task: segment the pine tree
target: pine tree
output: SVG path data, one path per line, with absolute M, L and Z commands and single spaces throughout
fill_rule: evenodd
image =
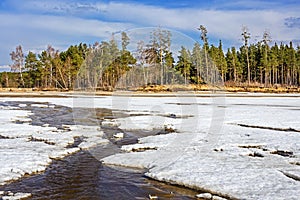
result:
M 278 57 L 279 65 L 280 77 L 279 75 L 280 81 L 279 79 L 280 83 L 281 84 L 285 84 L 285 47 L 283 43 L 280 44 L 280 45 Z
M 40 87 L 41 75 L 40 63 L 37 58 L 37 55 L 30 51 L 29 52 L 25 58 L 25 70 L 26 70 L 28 75 L 27 80 L 25 85 L 28 87 Z
M 294 86 L 295 86 L 297 81 L 296 72 L 296 53 L 294 48 L 293 45 L 292 41 L 291 41 L 288 48 L 288 55 L 289 53 L 288 60 L 288 68 L 290 80 L 289 81 L 289 85 Z
M 222 81 L 225 82 L 226 80 L 226 74 L 228 70 L 227 68 L 227 64 L 223 51 L 223 49 L 221 40 L 219 41 L 218 54 L 218 58 L 217 65 L 219 66 L 217 66 L 219 70 L 221 73 Z
M 299 88 L 300 82 L 300 47 L 298 44 L 296 52 L 296 62 L 297 76 L 298 77 L 297 81 L 297 85 Z
M 262 39 L 263 45 L 263 50 L 262 63 L 263 67 L 265 70 L 265 85 L 267 85 L 271 82 L 270 79 L 271 67 L 270 67 L 268 55 L 270 50 L 269 46 L 269 42 L 271 42 L 271 37 L 270 35 L 266 30 L 263 35 L 263 41 Z
M 272 69 L 272 73 L 271 76 L 272 74 L 271 83 L 272 85 L 277 84 L 278 84 L 278 69 L 279 63 L 278 59 L 279 49 L 276 43 L 275 44 L 272 48 L 271 46 L 270 56 L 269 54 L 270 60 L 270 65 Z
M 176 67 L 176 69 L 184 76 L 184 80 L 185 86 L 188 82 L 188 78 L 190 77 L 191 63 L 191 58 L 190 54 L 185 47 L 182 46 L 180 52 L 179 50 L 180 55 L 178 57 L 178 61 Z
M 244 45 L 243 47 L 245 50 L 247 65 L 247 75 L 248 85 L 250 85 L 251 78 L 250 63 L 249 58 L 249 54 L 248 45 L 250 37 L 250 33 L 248 32 L 248 28 L 245 26 L 243 26 L 242 29 L 242 34 L 241 34 L 243 37 Z
M 209 47 L 207 33 L 207 29 L 202 25 L 200 25 L 198 29 L 201 32 L 200 37 L 203 42 L 204 58 L 205 67 L 206 71 L 206 75 L 205 79 L 208 80 L 209 80 L 209 66 L 208 55 Z

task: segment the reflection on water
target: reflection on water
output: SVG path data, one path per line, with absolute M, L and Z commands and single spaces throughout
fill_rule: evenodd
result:
M 103 200 L 108 199 L 148 199 L 149 194 L 156 195 L 161 199 L 192 199 L 196 192 L 194 191 L 164 184 L 146 179 L 143 175 L 143 171 L 124 168 L 112 168 L 107 166 L 103 166 L 100 162 L 87 152 L 82 151 L 74 155 L 69 156 L 62 160 L 55 160 L 47 169 L 44 174 L 27 177 L 6 186 L 0 186 L 0 190 L 11 191 L 15 193 L 18 192 L 32 193 L 32 197 L 29 199 L 52 199 L 88 199 L 99 199 Z

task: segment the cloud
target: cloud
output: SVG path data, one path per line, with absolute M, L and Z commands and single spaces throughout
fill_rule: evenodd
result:
M 288 40 L 295 39 L 299 34 L 298 29 L 292 34 L 286 28 L 286 19 L 297 14 L 298 10 L 294 1 L 288 0 L 284 2 L 277 0 L 273 1 L 243 0 L 226 1 L 224 0 L 216 0 L 210 6 L 204 5 L 204 8 L 195 7 L 191 8 L 187 7 L 181 8 L 167 8 L 156 5 L 147 5 L 140 3 L 134 3 L 134 1 L 126 2 L 108 2 L 73 0 L 68 1 L 64 0 L 47 0 L 43 1 L 33 0 L 27 0 L 27 4 L 17 4 L 18 0 L 11 0 L 12 4 L 20 10 L 33 12 L 42 16 L 45 12 L 53 18 L 57 17 L 57 20 L 49 20 L 49 17 L 43 17 L 35 24 L 45 28 L 59 26 L 59 31 L 68 32 L 93 34 L 95 36 L 105 34 L 102 32 L 113 32 L 111 25 L 118 27 L 122 30 L 132 27 L 139 27 L 160 26 L 187 32 L 196 31 L 196 27 L 202 24 L 206 25 L 209 33 L 213 37 L 228 40 L 237 40 L 240 35 L 242 25 L 247 25 L 254 35 L 262 35 L 265 29 L 270 30 L 276 40 Z M 186 1 L 181 0 L 177 3 L 186 4 Z M 288 8 L 285 12 L 281 12 L 283 7 Z M 89 31 L 93 26 L 98 28 L 91 31 Z M 70 26 L 64 26 L 65 22 Z M 50 22 L 45 25 L 44 21 Z M 76 26 L 70 27 L 71 23 Z M 65 21 L 60 23 L 60 19 Z M 84 19 L 90 19 L 85 22 Z M 104 20 L 109 23 L 103 22 Z
M 162 2 L 162 6 L 145 4 L 133 0 L 127 1 L 103 1 L 101 2 L 93 0 L 86 1 L 80 0 L 46 0 L 42 1 L 36 0 L 27 0 L 25 4 L 19 0 L 7 0 L 2 4 L 7 10 L 0 12 L 0 40 L 2 48 L 11 49 L 19 44 L 23 44 L 29 49 L 39 49 L 51 44 L 61 49 L 66 48 L 68 45 L 81 42 L 89 42 L 97 40 L 102 40 L 109 37 L 111 33 L 139 27 L 155 27 L 159 26 L 164 27 L 185 33 L 189 35 L 198 35 L 196 28 L 201 24 L 206 25 L 209 39 L 220 39 L 228 41 L 228 45 L 236 45 L 242 43 L 241 38 L 241 28 L 244 24 L 248 27 L 252 37 L 252 42 L 261 39 L 264 31 L 268 29 L 272 37 L 273 41 L 287 41 L 299 39 L 300 31 L 299 15 L 298 14 L 299 4 L 294 1 L 280 1 L 236 0 L 232 1 L 218 0 L 213 0 L 214 4 L 202 3 L 189 8 L 185 0 L 177 2 L 186 6 L 182 8 L 178 7 L 167 8 Z M 1 56 L 5 51 L 0 48 Z M 5 59 L 0 56 L 0 62 Z
M 94 1 L 72 0 L 47 0 L 43 1 L 37 0 L 26 0 L 26 3 L 23 3 L 23 1 L 17 0 L 3 0 L 5 1 L 8 8 L 10 8 L 14 9 L 14 11 L 21 13 L 41 14 L 54 15 L 60 15 L 79 16 L 83 17 L 98 14 L 103 12 L 105 7 L 105 3 L 104 5 L 103 3 L 104 7 L 98 6 L 98 4 L 101 5 L 101 3 L 93 2 Z
M 271 0 L 273 1 L 265 0 L 229 0 L 231 1 L 225 0 L 215 0 L 215 4 L 214 9 L 225 10 L 271 10 L 269 9 L 276 10 L 281 10 L 281 12 L 283 8 L 291 10 L 291 9 L 295 8 L 295 5 L 298 5 L 297 1 L 293 0 L 284 0 L 286 1 L 278 0 Z
M 300 17 L 288 17 L 290 18 L 286 18 L 285 21 L 285 25 L 289 28 L 300 28 Z
M 10 66 L 6 65 L 2 65 L 4 66 L 0 66 L 0 72 L 6 72 L 4 71 L 8 72 L 12 70 L 11 69 Z
M 170 9 L 153 6 L 148 6 L 140 4 L 116 3 L 111 3 L 107 4 L 105 13 L 103 15 L 111 20 L 116 20 L 121 19 L 136 24 L 147 26 L 161 26 L 186 32 L 195 31 L 200 24 L 204 24 L 207 28 L 210 36 L 222 39 L 235 41 L 239 39 L 241 31 L 241 27 L 244 25 L 248 26 L 253 36 L 262 35 L 265 29 L 270 30 L 274 40 L 292 40 L 298 37 L 300 33 L 297 29 L 292 31 L 287 29 L 287 28 L 284 24 L 286 18 L 297 14 L 297 12 L 287 10 L 285 13 L 280 10 L 275 9 L 249 10 L 210 10 L 193 8 L 175 9 Z
M 134 27 L 134 25 L 128 23 L 108 22 L 92 19 L 84 19 L 75 17 L 67 16 L 36 15 L 26 14 L 0 14 L 0 19 L 6 19 L 4 20 L 0 20 L 0 28 L 1 26 L 0 39 L 1 46 L 0 53 L 0 64 L 4 65 L 10 60 L 9 53 L 19 44 L 23 45 L 25 52 L 29 50 L 38 52 L 49 44 L 54 46 L 61 50 L 65 49 L 72 44 L 77 44 L 81 42 L 90 43 L 108 39 L 111 35 L 111 34 L 120 30 L 126 30 Z

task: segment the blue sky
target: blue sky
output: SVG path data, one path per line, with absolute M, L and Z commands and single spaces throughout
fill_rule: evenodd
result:
M 201 24 L 206 25 L 208 32 L 209 42 L 217 45 L 220 38 L 223 42 L 225 46 L 240 46 L 242 42 L 240 34 L 242 26 L 247 26 L 252 36 L 251 43 L 260 40 L 265 30 L 269 31 L 273 41 L 286 42 L 291 40 L 300 41 L 300 4 L 298 0 L 275 0 L 271 1 L 267 0 L 205 0 L 207 1 L 197 0 L 190 1 L 184 0 L 127 0 L 123 1 L 119 0 L 112 1 L 104 0 L 0 0 L 0 66 L 11 64 L 9 53 L 14 50 L 17 45 L 21 44 L 25 52 L 32 51 L 38 53 L 43 50 L 50 44 L 61 51 L 65 50 L 68 46 L 82 42 L 91 43 L 98 41 L 105 40 L 110 37 L 111 33 L 146 27 L 155 27 L 159 26 L 178 31 L 188 35 L 195 40 L 199 40 L 199 34 L 196 28 Z

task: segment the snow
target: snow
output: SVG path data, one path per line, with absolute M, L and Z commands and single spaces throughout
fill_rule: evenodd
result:
M 124 133 L 120 132 L 113 135 L 114 138 L 118 138 L 119 139 L 124 137 Z
M 5 193 L 0 191 L 0 198 L 1 200 L 1 195 L 3 195 L 2 198 L 4 200 L 14 200 L 25 199 L 31 197 L 31 194 L 29 193 L 15 193 L 9 192 Z
M 112 120 L 108 120 L 106 119 L 102 121 L 101 124 L 103 127 L 116 127 L 120 126 L 120 123 L 116 122 L 118 121 Z
M 32 107 L 47 108 L 49 106 L 45 104 L 31 104 Z
M 87 149 L 99 144 L 107 142 L 109 140 L 103 139 L 103 133 L 98 127 L 74 125 L 62 126 L 64 127 L 68 127 L 71 131 L 59 130 L 55 127 L 35 126 L 30 125 L 28 116 L 32 114 L 30 111 L 19 110 L 25 107 L 21 104 L 21 108 L 5 106 L 0 108 L 0 171 L 0 186 L 9 182 L 20 178 L 27 174 L 39 173 L 45 170 L 52 161 L 52 159 L 59 159 L 79 151 L 81 149 Z M 74 137 L 83 137 L 83 142 L 77 147 L 69 148 L 68 146 L 74 143 Z M 18 199 L 19 195 L 11 195 L 7 197 L 3 197 L 3 199 Z M 15 101 L 19 99 L 11 99 Z M 14 123 L 16 122 L 24 122 L 22 123 Z
M 76 96 L 76 98 L 1 98 L 2 101 L 34 101 L 38 103 L 47 102 L 52 104 L 72 107 L 103 108 L 113 108 L 116 119 L 104 121 L 104 125 L 118 127 L 126 132 L 132 130 L 158 130 L 168 126 L 172 127 L 176 132 L 163 135 L 157 135 L 141 138 L 138 144 L 122 146 L 123 152 L 101 159 L 105 164 L 144 168 L 149 169 L 145 175 L 157 180 L 173 183 L 200 190 L 211 194 L 214 199 L 230 198 L 235 199 L 299 199 L 300 189 L 299 173 L 300 169 L 300 133 L 296 130 L 300 130 L 300 106 L 299 95 L 282 95 L 278 97 L 274 95 L 255 95 L 248 97 L 201 97 L 192 96 L 188 97 L 144 97 L 124 96 L 88 97 Z M 21 177 L 25 172 L 31 173 L 44 170 L 54 156 L 62 157 L 71 151 L 76 151 L 83 148 L 89 149 L 99 144 L 105 144 L 109 142 L 97 127 L 70 126 L 71 131 L 62 133 L 50 127 L 33 127 L 28 124 L 27 117 L 31 112 L 4 107 L 0 108 L 0 135 L 8 137 L 11 139 L 0 139 L 0 164 L 4 167 L 0 169 L 0 183 Z M 72 143 L 75 136 L 82 136 L 83 132 L 86 137 L 78 148 L 66 149 L 66 145 Z M 282 152 L 292 152 L 291 156 L 282 156 L 277 153 Z M 12 122 L 24 119 L 23 124 L 16 124 Z M 34 142 L 28 140 L 29 136 L 39 140 Z M 40 141 L 44 140 L 55 144 L 50 145 Z M 4 165 L 10 160 L 8 168 Z M 128 115 L 123 117 L 120 111 Z M 22 156 L 26 153 L 32 156 Z M 296 131 L 283 131 L 288 129 Z
M 285 129 L 289 127 L 300 131 L 300 103 L 299 98 L 289 97 L 258 97 L 244 98 L 227 97 L 225 104 L 218 104 L 213 105 L 206 99 L 197 98 L 197 109 L 199 113 L 192 119 L 166 119 L 160 116 L 156 116 L 158 122 L 169 120 L 168 123 L 173 123 L 178 132 L 166 135 L 151 136 L 140 139 L 138 144 L 122 146 L 123 152 L 103 159 L 105 164 L 132 167 L 148 168 L 146 176 L 158 180 L 177 184 L 209 192 L 218 198 L 257 199 L 299 199 L 300 189 L 299 173 L 300 166 L 295 164 L 300 162 L 300 132 L 282 131 L 238 126 L 237 124 L 244 124 L 252 126 L 273 127 Z M 293 152 L 293 156 L 286 157 L 273 153 L 279 150 Z M 139 128 L 123 119 L 125 123 L 120 125 L 127 129 Z M 151 122 L 144 117 L 139 117 L 139 123 L 152 126 Z M 225 113 L 223 118 L 214 118 L 213 112 Z M 176 105 L 185 109 L 194 109 L 195 105 Z M 220 132 L 214 130 L 211 125 L 220 125 L 222 128 Z M 164 104 L 164 111 L 170 111 L 169 104 Z M 135 118 L 130 120 L 135 122 Z M 142 151 L 137 152 L 138 148 Z M 153 126 L 159 126 L 159 123 Z M 192 122 L 200 123 L 200 125 Z
M 197 198 L 208 199 L 212 199 L 212 195 L 209 193 L 204 193 L 196 195 Z

